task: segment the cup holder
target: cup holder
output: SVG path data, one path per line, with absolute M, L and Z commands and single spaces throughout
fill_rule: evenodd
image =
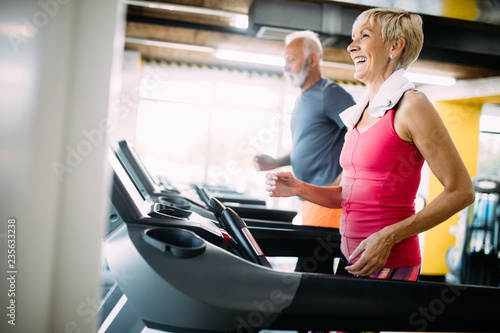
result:
M 205 241 L 194 233 L 190 231 L 182 229 L 163 227 L 165 228 L 151 228 L 144 230 L 141 235 L 143 240 L 148 244 L 163 252 L 169 253 L 175 257 L 182 258 L 190 258 L 195 257 L 201 254 L 205 251 L 206 247 Z
M 187 200 L 183 198 L 171 197 L 161 196 L 163 197 L 159 197 L 160 202 L 164 203 L 168 203 L 173 205 L 178 208 L 183 209 L 189 209 L 191 206 L 190 202 Z
M 158 217 L 163 218 L 166 216 L 172 216 L 184 219 L 188 219 L 192 212 L 187 210 L 181 209 L 170 204 L 160 203 L 154 203 L 150 208 L 148 215 L 154 217 Z

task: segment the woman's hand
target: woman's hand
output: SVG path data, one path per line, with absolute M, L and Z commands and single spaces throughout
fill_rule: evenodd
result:
M 266 190 L 271 197 L 286 197 L 297 196 L 299 192 L 300 181 L 294 177 L 291 172 L 280 172 L 276 173 L 266 173 Z
M 348 259 L 352 260 L 359 257 L 359 260 L 354 264 L 346 267 L 346 269 L 349 273 L 360 276 L 369 276 L 378 273 L 384 266 L 389 256 L 391 250 L 394 244 L 390 235 L 385 235 L 384 229 L 371 235 L 361 242 Z

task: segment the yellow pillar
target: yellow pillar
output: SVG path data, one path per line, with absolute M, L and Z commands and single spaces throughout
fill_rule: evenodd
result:
M 463 0 L 459 1 L 453 0 L 442 0 L 442 16 L 447 17 L 458 19 L 473 21 L 475 20 L 478 14 L 476 0 Z
M 479 121 L 481 113 L 481 109 L 484 101 L 479 98 L 448 101 L 440 101 L 435 103 L 435 107 L 443 120 L 449 132 L 452 139 L 460 154 L 471 177 L 475 176 L 477 171 L 478 142 L 479 138 Z M 429 275 L 445 275 L 449 270 L 445 262 L 445 256 L 447 251 L 450 247 L 455 245 L 456 240 L 454 236 L 449 233 L 450 226 L 457 224 L 458 220 L 458 213 L 446 221 L 425 233 L 424 253 L 423 257 L 422 274 Z M 432 201 L 443 190 L 443 186 L 431 172 L 429 184 L 428 202 Z

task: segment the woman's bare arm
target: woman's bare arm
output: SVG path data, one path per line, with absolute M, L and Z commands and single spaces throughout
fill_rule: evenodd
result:
M 266 189 L 271 197 L 283 197 L 298 196 L 306 200 L 325 207 L 334 208 L 341 208 L 341 196 L 342 188 L 339 186 L 317 186 L 303 182 L 295 178 L 291 172 L 280 172 L 278 173 L 268 173 L 266 176 L 267 180 L 266 181 L 267 186 Z

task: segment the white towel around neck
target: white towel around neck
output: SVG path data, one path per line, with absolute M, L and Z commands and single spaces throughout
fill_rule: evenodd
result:
M 396 105 L 406 91 L 415 88 L 415 84 L 404 77 L 405 69 L 398 69 L 383 83 L 367 110 L 368 114 L 373 117 L 381 117 L 385 115 L 385 113 Z M 356 104 L 342 112 L 339 116 L 347 127 L 351 130 L 357 124 L 361 116 L 369 101 L 369 94 L 367 91 Z

